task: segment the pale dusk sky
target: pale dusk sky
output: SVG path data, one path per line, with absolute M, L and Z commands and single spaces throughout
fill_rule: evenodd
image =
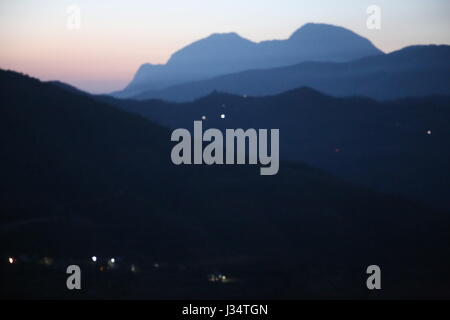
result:
M 414 44 L 450 44 L 450 1 L 446 0 L 280 0 L 168 0 L 164 1 L 142 0 L 90 0 L 1 0 L 0 5 L 0 68 L 19 71 L 44 80 L 60 80 L 90 92 L 100 93 L 121 89 L 130 81 L 138 67 L 143 63 L 165 63 L 173 52 L 196 40 L 218 32 L 237 32 L 243 37 L 256 42 L 264 40 L 288 38 L 296 29 L 309 22 L 329 23 L 347 28 L 367 38 L 383 51 L 389 52 Z M 366 25 L 367 15 L 366 10 L 371 4 L 381 7 L 381 30 L 369 30 Z M 80 9 L 80 28 L 72 30 L 67 27 L 69 16 L 67 9 L 73 5 Z

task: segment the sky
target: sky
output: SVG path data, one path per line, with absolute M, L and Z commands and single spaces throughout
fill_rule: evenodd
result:
M 60 80 L 92 93 L 103 93 L 121 89 L 129 83 L 138 67 L 144 63 L 166 63 L 171 54 L 192 42 L 218 32 L 237 32 L 243 37 L 253 41 L 288 38 L 296 29 L 309 22 L 329 23 L 347 28 L 367 38 L 383 51 L 390 52 L 414 44 L 450 44 L 450 0 L 444 0 L 189 0 L 70 0 L 0 0 L 0 68 L 19 71 L 44 80 Z M 381 26 L 379 30 L 368 29 L 366 23 L 369 16 L 366 11 L 370 5 L 377 5 L 381 10 Z M 73 28 L 74 6 L 80 10 L 80 24 Z

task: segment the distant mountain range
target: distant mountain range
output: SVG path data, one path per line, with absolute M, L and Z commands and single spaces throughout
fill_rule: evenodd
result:
M 361 280 L 368 264 L 380 263 L 396 281 L 396 286 L 383 288 L 383 296 L 448 296 L 448 236 L 449 216 L 438 211 L 426 209 L 418 204 L 355 186 L 308 166 L 282 162 L 278 176 L 260 177 L 258 168 L 251 166 L 173 166 L 169 160 L 170 132 L 140 116 L 127 113 L 88 95 L 80 94 L 60 84 L 44 83 L 13 72 L 0 71 L 0 151 L 2 155 L 0 187 L 2 255 L 19 252 L 63 257 L 118 256 L 130 257 L 143 256 L 186 265 L 211 264 L 220 259 L 228 264 L 214 264 L 240 274 L 243 281 L 227 290 L 228 294 L 249 297 L 273 297 L 274 293 L 279 297 L 366 297 L 368 292 Z M 362 145 L 360 161 L 383 162 L 385 142 L 395 160 L 399 155 L 397 142 L 404 137 L 427 158 L 436 158 L 435 154 L 423 149 L 426 144 L 434 145 L 440 136 L 449 137 L 444 126 L 432 128 L 435 136 L 423 135 L 428 125 L 416 132 L 422 123 L 429 124 L 431 120 L 445 122 L 446 118 L 439 101 L 429 100 L 426 109 L 417 102 L 382 105 L 367 99 L 333 99 L 306 88 L 279 96 L 257 99 L 215 94 L 193 104 L 176 106 L 160 102 L 147 102 L 147 110 L 158 115 L 158 121 L 187 126 L 204 114 L 211 120 L 205 122 L 221 128 L 217 112 L 227 112 L 226 125 L 264 125 L 283 128 L 282 149 L 299 148 L 298 154 L 317 155 L 313 145 L 323 149 L 322 154 L 339 163 L 339 157 Z M 158 284 L 147 274 L 142 278 L 147 285 L 127 289 L 144 290 L 148 296 L 174 295 L 196 297 L 213 292 L 215 286 L 202 287 L 201 282 L 187 281 Z M 408 161 L 401 160 L 403 166 L 416 169 L 413 154 Z M 380 150 L 380 159 L 369 159 L 368 150 Z M 32 297 L 44 293 L 40 287 L 33 287 Z M 88 293 L 98 292 L 93 281 Z M 406 110 L 410 111 L 405 118 L 395 118 Z M 130 285 L 124 282 L 120 292 Z M 289 280 L 290 286 L 279 285 Z M 369 120 L 362 122 L 362 114 Z M 108 294 L 113 289 L 103 288 Z M 333 152 L 341 147 L 342 153 Z
M 374 55 L 384 54 L 368 40 L 344 28 L 330 25 L 309 23 L 305 25 L 296 31 L 287 40 L 273 40 L 256 43 L 241 37 L 237 33 L 215 34 L 195 42 L 174 53 L 166 64 L 162 65 L 143 64 L 136 73 L 133 80 L 124 90 L 112 93 L 116 97 L 129 97 L 138 96 L 150 90 L 160 90 L 174 85 L 252 69 L 264 69 L 285 66 L 307 61 L 343 62 Z
M 142 115 L 164 126 L 175 128 L 192 128 L 193 120 L 199 120 L 205 115 L 204 127 L 224 128 L 280 128 L 281 157 L 286 160 L 300 161 L 333 173 L 353 182 L 382 191 L 402 195 L 414 200 L 419 200 L 431 206 L 450 209 L 450 150 L 447 146 L 450 135 L 450 96 L 430 96 L 422 98 L 409 98 L 386 102 L 378 102 L 369 98 L 359 97 L 335 98 L 307 88 L 300 88 L 274 96 L 258 97 L 244 97 L 216 92 L 189 103 L 172 103 L 155 100 L 143 101 L 114 99 L 109 97 L 98 98 L 103 101 Z M 415 61 L 399 59 L 397 63 L 409 65 Z M 220 114 L 226 114 L 225 120 L 220 118 Z M 437 65 L 442 61 L 435 59 Z
M 307 86 L 328 94 L 336 96 L 364 96 L 383 100 L 401 98 L 411 96 L 424 96 L 434 94 L 450 94 L 450 46 L 433 46 L 413 46 L 385 55 L 380 54 L 347 62 L 305 62 L 289 66 L 269 69 L 252 70 L 221 76 L 206 80 L 181 84 L 160 90 L 148 90 L 132 97 L 141 100 L 153 98 L 162 99 L 170 101 L 189 101 L 206 95 L 215 90 L 240 95 L 251 95 L 255 96 L 276 94 L 303 86 Z
M 373 298 L 364 285 L 367 265 L 380 264 L 394 282 L 382 289 L 382 297 L 449 297 L 450 189 L 450 147 L 450 46 L 412 46 L 385 55 L 367 40 L 344 28 L 321 24 L 306 24 L 287 39 L 254 43 L 234 33 L 212 35 L 177 51 L 165 65 L 141 65 L 132 82 L 123 90 L 109 95 L 92 95 L 59 81 L 45 82 L 11 71 L 0 71 L 0 230 L 1 256 L 47 256 L 66 261 L 86 261 L 93 256 L 164 262 L 171 267 L 155 275 L 146 272 L 132 283 L 131 277 L 123 278 L 116 293 L 131 292 L 137 297 L 172 298 L 218 297 L 267 298 Z M 171 161 L 171 128 L 192 128 L 194 120 L 201 120 L 204 128 L 280 129 L 280 169 L 276 176 L 259 176 L 259 165 L 206 165 L 176 166 Z M 27 286 L 26 274 L 0 263 L 1 273 L 8 271 L 8 286 L 0 288 L 0 296 L 8 296 L 12 289 L 23 297 L 22 286 L 33 297 L 48 294 L 45 286 Z M 212 286 L 204 278 L 207 273 L 227 269 L 241 279 L 228 288 Z M 105 297 L 112 291 L 109 283 L 86 293 Z M 58 285 L 61 276 L 45 272 Z

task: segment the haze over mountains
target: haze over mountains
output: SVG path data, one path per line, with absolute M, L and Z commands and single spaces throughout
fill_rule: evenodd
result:
M 84 261 L 94 255 L 153 265 L 152 261 L 164 261 L 168 268 L 130 276 L 126 269 L 112 287 L 106 272 L 81 293 L 84 297 L 126 297 L 159 299 L 214 298 L 372 298 L 365 285 L 367 266 L 376 263 L 388 270 L 380 297 L 446 298 L 450 297 L 450 214 L 450 150 L 447 145 L 450 134 L 450 46 L 413 46 L 385 55 L 367 40 L 345 29 L 324 24 L 307 24 L 287 39 L 254 43 L 234 34 L 216 34 L 192 44 L 174 54 L 166 65 L 142 65 L 131 85 L 114 96 L 93 96 L 59 81 L 45 83 L 16 72 L 0 70 L 0 212 L 1 256 L 49 256 L 61 261 Z M 194 120 L 202 120 L 204 128 L 280 129 L 281 166 L 276 176 L 259 176 L 259 165 L 174 166 L 171 161 L 171 128 L 192 128 Z M 1 273 L 7 274 L 0 288 L 0 296 L 47 297 L 49 285 L 57 297 L 69 295 L 59 278 L 65 273 L 29 268 L 8 269 L 0 262 Z M 225 269 L 238 280 L 228 287 L 209 285 L 206 275 Z M 86 275 L 99 266 L 90 262 Z
M 142 64 L 131 83 L 123 90 L 112 94 L 117 97 L 132 97 L 149 90 L 159 90 L 178 84 L 251 69 L 263 69 L 290 65 L 305 61 L 328 61 L 339 62 L 348 61 L 367 56 L 384 54 L 368 40 L 344 28 L 330 25 L 309 23 L 297 30 L 287 40 L 273 40 L 256 43 L 243 38 L 236 33 L 214 34 L 204 39 L 199 40 L 174 53 L 165 65 Z
M 256 96 L 277 94 L 303 86 L 310 87 L 333 96 L 365 96 L 382 100 L 437 94 L 450 94 L 450 46 L 412 46 L 387 54 L 380 51 L 369 41 L 344 28 L 323 24 L 306 24 L 295 32 L 287 40 L 275 40 L 256 43 L 244 39 L 235 33 L 221 34 L 214 34 L 207 38 L 197 41 L 174 53 L 165 66 L 145 64 L 140 67 L 133 80 L 124 90 L 113 93 L 113 97 L 140 99 L 160 99 L 180 102 L 191 101 L 215 91 Z
M 348 184 L 328 174 L 301 164 L 282 163 L 278 176 L 261 177 L 257 166 L 206 166 L 176 167 L 169 162 L 170 131 L 148 121 L 88 96 L 11 72 L 0 71 L 0 128 L 2 163 L 0 170 L 1 230 L 2 254 L 43 254 L 60 259 L 67 257 L 118 256 L 128 259 L 140 256 L 169 262 L 173 269 L 155 274 L 114 279 L 101 288 L 102 277 L 81 293 L 84 297 L 160 297 L 235 297 L 297 298 L 306 297 L 367 297 L 368 291 L 361 283 L 365 268 L 375 260 L 389 270 L 389 277 L 395 278 L 395 285 L 384 289 L 383 296 L 434 297 L 447 296 L 449 258 L 447 253 L 449 216 L 407 201 Z M 30 280 L 28 273 L 6 277 L 0 293 L 36 297 L 69 294 L 59 283 L 60 275 L 46 270 Z M 243 281 L 225 290 L 218 286 L 203 285 L 204 270 L 199 265 L 228 270 Z M 230 118 L 244 119 L 255 110 L 239 97 L 229 97 Z M 210 96 L 191 109 L 206 112 L 210 106 L 222 101 L 224 97 Z M 325 103 L 329 98 L 308 90 L 298 94 L 305 99 L 320 98 Z M 263 118 L 268 117 L 270 99 L 260 100 Z M 35 286 L 27 293 L 27 281 L 43 281 L 46 286 Z M 272 99 L 289 101 L 294 93 Z M 344 107 L 327 105 L 336 112 Z M 234 108 L 241 108 L 242 115 L 234 114 Z M 89 274 L 90 267 L 82 270 Z
M 448 167 L 450 155 L 446 146 L 446 137 L 450 134 L 447 124 L 450 118 L 450 101 L 444 95 L 450 95 L 450 46 L 413 46 L 388 54 L 376 54 L 346 62 L 305 62 L 283 67 L 244 71 L 200 81 L 184 83 L 160 90 L 150 90 L 132 98 L 144 101 L 110 99 L 99 96 L 100 100 L 117 106 L 125 110 L 143 115 L 149 119 L 169 128 L 191 127 L 193 120 L 200 120 L 202 116 L 206 116 L 205 126 L 224 128 L 277 128 L 281 129 L 282 157 L 287 160 L 300 161 L 336 174 L 345 179 L 385 192 L 402 195 L 434 207 L 450 209 L 450 179 Z M 212 64 L 216 56 L 201 56 L 222 43 L 207 38 L 182 50 L 172 58 L 182 65 L 193 66 L 204 61 Z M 354 34 L 343 29 L 327 25 L 310 24 L 301 28 L 290 38 L 306 40 L 311 35 L 310 42 L 318 46 L 328 33 L 332 36 L 344 34 L 350 38 L 348 49 L 354 39 Z M 379 99 L 404 99 L 383 103 L 364 98 L 352 98 L 336 99 L 312 90 L 296 89 L 303 86 L 310 87 L 333 96 L 364 96 Z M 219 50 L 223 55 L 224 61 L 238 61 L 241 56 L 232 51 Z M 190 103 L 178 104 L 151 100 L 145 102 L 148 98 L 179 102 L 195 100 Z M 223 112 L 227 118 L 222 122 L 219 116 Z M 329 60 L 346 60 L 341 56 Z M 245 99 L 246 95 L 262 97 Z M 217 94 L 218 91 L 233 94 Z M 343 41 L 341 36 L 335 41 Z
M 215 90 L 234 94 L 259 96 L 263 95 L 276 94 L 303 86 L 307 86 L 328 94 L 336 96 L 364 96 L 384 100 L 400 98 L 411 96 L 423 96 L 435 94 L 450 94 L 450 46 L 432 46 L 413 46 L 385 55 L 377 55 L 363 58 L 348 62 L 335 63 L 331 62 L 305 62 L 291 66 L 269 69 L 252 70 L 221 76 L 206 80 L 181 84 L 160 90 L 149 90 L 133 97 L 141 100 L 155 98 L 171 101 L 189 101 L 206 95 Z

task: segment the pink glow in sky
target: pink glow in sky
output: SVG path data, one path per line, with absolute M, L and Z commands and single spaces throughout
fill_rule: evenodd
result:
M 379 48 L 388 52 L 413 44 L 450 44 L 450 19 L 446 16 L 450 11 L 450 1 L 444 0 L 340 0 L 277 0 L 190 0 L 147 1 L 129 0 L 125 1 L 111 0 L 90 1 L 86 0 L 1 0 L 0 5 L 0 68 L 23 72 L 44 80 L 60 80 L 91 92 L 108 92 L 122 88 L 130 81 L 138 67 L 143 63 L 165 63 L 173 52 L 194 41 L 216 32 L 237 32 L 242 36 L 254 41 L 286 38 L 299 27 L 308 22 L 321 22 L 343 26 L 369 39 Z M 382 8 L 382 30 L 368 30 L 366 26 L 366 8 L 375 3 Z M 68 14 L 65 10 L 72 5 L 80 7 L 81 29 L 71 30 L 67 28 Z

